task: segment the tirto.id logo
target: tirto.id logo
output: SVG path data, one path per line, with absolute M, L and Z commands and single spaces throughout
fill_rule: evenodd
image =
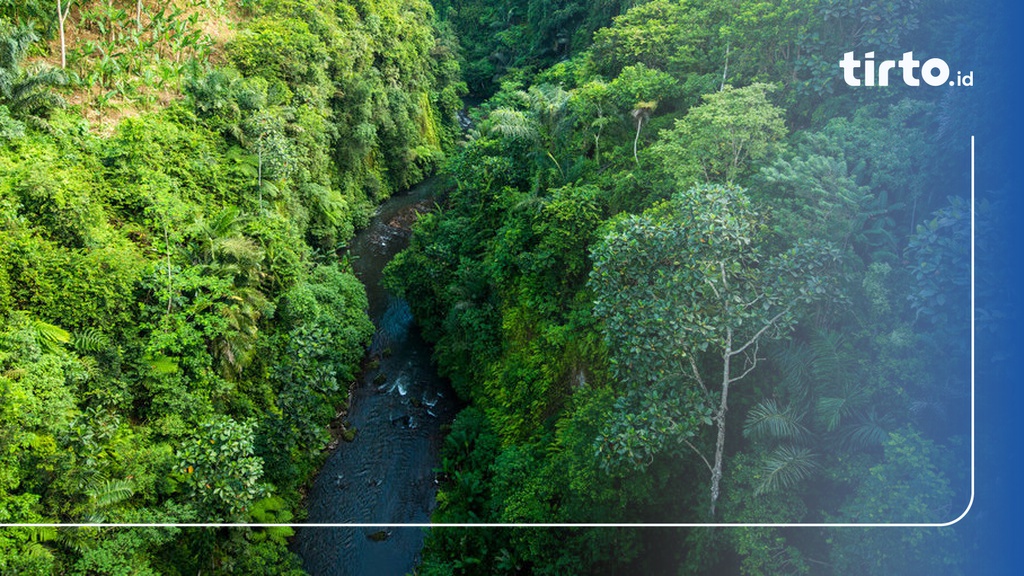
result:
M 922 79 L 926 85 L 935 87 L 944 85 L 969 87 L 973 86 L 973 72 L 969 71 L 965 74 L 957 70 L 955 81 L 950 78 L 951 74 L 948 64 L 940 58 L 932 58 L 923 62 L 914 59 L 913 52 L 906 52 L 900 61 L 884 60 L 876 65 L 874 52 L 866 52 L 863 61 L 854 58 L 854 52 L 846 52 L 839 64 L 844 73 L 844 80 L 850 87 L 869 86 L 888 86 L 890 74 L 895 67 L 900 68 L 903 82 L 908 86 L 915 87 L 920 86 Z M 863 72 L 859 78 L 857 72 L 862 69 Z M 919 70 L 920 76 L 916 75 Z

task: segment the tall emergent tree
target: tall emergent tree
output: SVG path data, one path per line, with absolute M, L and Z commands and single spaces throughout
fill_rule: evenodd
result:
M 777 89 L 765 83 L 756 83 L 739 89 L 727 85 L 719 92 L 705 95 L 703 104 L 695 107 L 671 129 L 664 132 L 656 148 L 672 167 L 678 182 L 688 186 L 698 182 L 735 182 L 747 173 L 751 164 L 764 160 L 778 148 L 778 141 L 787 135 L 783 110 L 770 102 L 768 96 Z
M 620 219 L 593 251 L 594 269 L 589 282 L 596 295 L 594 313 L 604 321 L 614 375 L 627 386 L 625 398 L 600 447 L 613 460 L 620 459 L 642 467 L 671 442 L 688 445 L 700 454 L 711 474 L 710 515 L 714 516 L 722 478 L 729 391 L 757 367 L 762 340 L 787 333 L 797 321 L 798 308 L 835 295 L 832 272 L 839 260 L 839 250 L 822 242 L 809 239 L 774 257 L 763 255 L 759 242 L 763 228 L 743 189 L 730 186 L 701 186 L 685 191 L 639 215 Z M 690 442 L 702 423 L 716 426 L 715 455 L 709 460 Z

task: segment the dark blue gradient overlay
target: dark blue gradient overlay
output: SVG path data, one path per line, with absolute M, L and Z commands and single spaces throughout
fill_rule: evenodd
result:
M 974 5 L 983 20 L 986 50 L 975 67 L 975 95 L 982 105 L 980 117 L 968 123 L 975 126 L 977 158 L 976 186 L 978 201 L 995 200 L 998 210 L 990 231 L 978 230 L 979 236 L 989 233 L 992 242 L 978 245 L 977 291 L 976 392 L 976 490 L 972 510 L 956 529 L 963 533 L 969 559 L 967 574 L 1020 574 L 1024 568 L 1024 497 L 1024 372 L 1021 323 L 1022 245 L 1024 241 L 1024 207 L 1021 178 L 1024 90 L 1022 85 L 1024 46 L 1024 7 L 1020 2 L 985 2 Z

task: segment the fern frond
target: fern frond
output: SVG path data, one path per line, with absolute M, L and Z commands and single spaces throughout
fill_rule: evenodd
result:
M 86 492 L 95 510 L 100 510 L 113 506 L 130 498 L 134 495 L 134 484 L 131 480 L 116 479 L 111 480 L 105 480 L 89 488 Z
M 150 369 L 151 374 L 155 376 L 171 374 L 177 372 L 179 368 L 178 362 L 174 359 L 170 357 L 162 355 L 148 355 L 143 358 L 143 361 Z
M 32 325 L 35 332 L 36 340 L 39 345 L 47 351 L 51 353 L 57 353 L 61 350 L 61 345 L 69 343 L 71 339 L 71 335 L 65 330 L 57 326 L 38 320 L 33 320 Z
M 39 542 L 34 541 L 26 544 L 21 548 L 21 555 L 26 558 L 35 559 L 47 559 L 53 557 L 53 552 L 48 548 Z
M 70 342 L 72 336 L 67 331 L 57 326 L 38 320 L 34 320 L 33 325 L 38 339 L 54 343 L 66 344 Z
M 106 335 L 97 329 L 89 327 L 79 332 L 74 335 L 73 345 L 76 350 L 81 353 L 97 353 L 109 348 L 110 342 Z
M 25 529 L 28 534 L 30 542 L 39 543 L 51 541 L 57 539 L 58 534 L 56 529 L 51 527 L 29 527 Z

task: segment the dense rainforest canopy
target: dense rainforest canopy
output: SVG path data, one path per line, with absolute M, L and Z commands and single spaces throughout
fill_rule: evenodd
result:
M 439 470 L 437 522 L 757 522 L 943 522 L 955 519 L 969 498 L 968 228 L 968 129 L 959 118 L 981 114 L 954 90 L 849 90 L 836 63 L 844 50 L 976 52 L 981 35 L 951 0 L 598 0 L 172 0 L 0 1 L 0 523 L 301 522 L 303 490 L 319 467 L 373 331 L 364 289 L 341 254 L 377 203 L 437 172 L 446 189 L 434 212 L 420 216 L 409 248 L 389 264 L 386 284 L 408 301 L 442 371 L 466 405 L 448 429 Z M 429 533 L 419 574 L 739 573 L 744 574 L 954 574 L 962 572 L 963 535 L 952 529 L 894 530 L 760 529 L 433 529 Z M 19 528 L 0 531 L 0 572 L 7 574 L 302 574 L 299 559 L 286 547 L 293 530 L 282 528 Z M 474 104 L 465 132 L 457 119 L 465 98 Z
M 363 287 L 337 255 L 382 199 L 425 178 L 455 141 L 462 86 L 452 37 L 440 33 L 429 2 L 182 1 L 174 2 L 65 2 L 66 21 L 58 22 L 53 2 L 0 3 L 0 466 L 0 522 L 285 522 L 297 520 L 303 488 L 317 469 L 330 438 L 327 426 L 341 409 L 372 332 Z M 17 529 L 0 532 L 0 571 L 5 574 L 298 573 L 298 559 L 286 549 L 290 528 L 260 530 Z

